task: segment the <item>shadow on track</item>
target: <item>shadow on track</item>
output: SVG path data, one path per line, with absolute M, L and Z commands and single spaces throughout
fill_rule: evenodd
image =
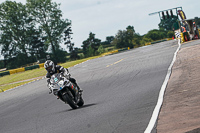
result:
M 79 107 L 76 109 L 70 109 L 66 111 L 73 111 L 78 110 L 84 108 L 86 108 L 91 106 L 98 105 L 94 103 L 92 104 L 88 104 L 81 106 L 83 107 Z
M 65 113 L 71 111 L 75 111 L 81 109 L 86 108 L 97 105 L 96 103 L 91 103 L 93 104 L 88 104 L 81 106 L 83 107 L 79 107 L 76 109 L 71 109 L 60 111 L 54 114 L 56 114 Z

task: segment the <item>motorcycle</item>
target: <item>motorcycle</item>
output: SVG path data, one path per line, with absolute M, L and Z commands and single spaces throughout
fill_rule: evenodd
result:
M 75 109 L 79 107 L 83 106 L 84 102 L 83 98 L 82 97 L 82 93 L 78 91 L 78 89 L 76 85 L 70 81 L 65 77 L 64 77 L 62 73 L 57 73 L 53 75 L 52 75 L 50 80 L 50 84 L 49 88 L 54 95 L 58 96 L 58 99 L 60 99 L 64 102 L 68 104 L 69 104 L 69 106 L 73 109 Z

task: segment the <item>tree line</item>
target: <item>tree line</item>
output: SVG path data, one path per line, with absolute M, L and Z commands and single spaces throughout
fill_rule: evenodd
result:
M 106 41 L 102 42 L 100 39 L 96 38 L 95 39 L 95 34 L 91 32 L 87 40 L 83 41 L 82 49 L 83 51 L 84 57 L 88 57 L 97 55 L 102 53 L 105 52 L 105 47 L 108 46 L 114 46 L 116 50 L 117 49 L 130 47 L 128 48 L 135 48 L 143 46 L 148 43 L 166 38 L 171 38 L 174 36 L 174 32 L 170 30 L 167 30 L 163 28 L 150 30 L 147 34 L 143 35 L 139 35 L 141 34 L 135 32 L 134 27 L 129 25 L 130 26 L 127 26 L 125 30 L 118 30 L 117 34 L 114 36 L 110 36 L 106 37 Z
M 8 68 L 8 69 L 20 67 L 27 64 L 35 62 L 38 60 L 47 58 L 47 55 L 50 55 L 50 58 L 56 62 L 66 62 L 68 58 L 67 57 L 68 55 L 70 60 L 80 59 L 101 54 L 109 50 L 109 47 L 113 47 L 116 49 L 127 47 L 134 48 L 138 47 L 143 46 L 147 43 L 169 37 L 173 37 L 173 31 L 167 30 L 161 26 L 159 29 L 150 30 L 146 35 L 141 35 L 135 32 L 134 26 L 129 25 L 123 30 L 118 31 L 115 36 L 107 36 L 105 41 L 101 41 L 100 39 L 96 38 L 94 33 L 89 33 L 89 37 L 83 41 L 81 48 L 77 48 L 72 41 L 72 36 L 71 21 L 67 19 L 62 18 L 62 12 L 59 8 L 60 4 L 55 3 L 50 0 L 27 0 L 26 4 L 19 3 L 10 1 L 6 1 L 0 4 L 0 42 L 1 54 L 4 58 L 4 60 L 0 62 L 0 68 Z M 69 50 L 69 53 L 63 50 L 60 45 L 63 42 Z
M 62 13 L 59 7 L 60 5 L 50 0 L 27 0 L 26 4 L 19 3 L 11 1 L 6 1 L 0 4 L 0 40 L 1 54 L 4 58 L 4 67 L 11 68 L 15 68 L 30 63 L 35 62 L 39 59 L 47 58 L 46 57 L 47 54 L 50 54 L 52 59 L 60 62 L 65 61 L 65 51 L 61 50 L 60 43 L 62 42 L 64 34 L 64 30 L 71 25 L 71 21 L 62 18 Z

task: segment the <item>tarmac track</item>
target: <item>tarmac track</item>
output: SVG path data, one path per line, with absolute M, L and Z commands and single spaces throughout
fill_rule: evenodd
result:
M 88 61 L 71 68 L 69 70 L 71 74 L 77 81 L 80 87 L 84 90 L 83 94 L 83 98 L 85 101 L 85 105 L 79 109 L 73 110 L 70 107 L 59 100 L 57 100 L 55 96 L 48 94 L 48 89 L 46 86 L 46 80 L 44 79 L 23 86 L 0 94 L 0 133 L 64 133 L 68 132 L 83 133 L 142 133 L 146 129 L 157 101 L 160 89 L 167 73 L 167 70 L 173 58 L 175 52 L 178 46 L 177 41 L 172 40 L 131 50 L 124 52 L 99 58 Z M 156 132 L 154 128 L 153 132 Z

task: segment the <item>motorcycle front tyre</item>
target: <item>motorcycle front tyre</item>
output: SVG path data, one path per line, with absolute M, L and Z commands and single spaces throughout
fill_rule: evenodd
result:
M 81 97 L 80 96 L 80 101 L 76 104 L 80 107 L 83 106 L 84 102 L 83 98 Z
M 64 100 L 65 99 L 72 109 L 77 109 L 78 106 L 76 104 L 70 97 L 68 94 L 64 94 L 66 95 L 63 95 Z

